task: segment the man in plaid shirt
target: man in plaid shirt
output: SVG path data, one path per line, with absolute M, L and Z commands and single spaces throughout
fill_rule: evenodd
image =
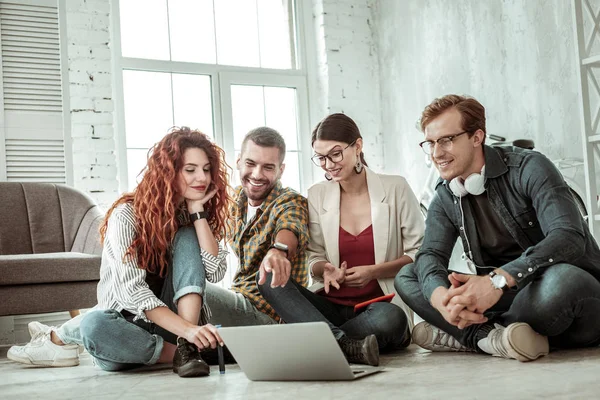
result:
M 282 187 L 280 179 L 285 168 L 284 159 L 287 150 L 283 138 L 276 130 L 266 127 L 260 127 L 249 132 L 243 140 L 241 153 L 236 163 L 240 174 L 241 187 L 236 188 L 229 230 L 231 236 L 230 245 L 239 260 L 239 267 L 230 290 L 208 283 L 206 289 L 205 298 L 212 311 L 211 323 L 226 326 L 257 325 L 278 323 L 279 319 L 275 312 L 259 293 L 258 284 L 264 283 L 267 273 L 272 272 L 272 287 L 284 286 L 291 277 L 305 287 L 308 283 L 308 273 L 305 251 L 309 239 L 308 228 L 308 207 L 306 198 L 289 188 Z

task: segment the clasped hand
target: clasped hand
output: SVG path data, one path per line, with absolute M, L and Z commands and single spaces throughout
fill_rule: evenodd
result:
M 473 324 L 480 324 L 486 322 L 487 320 L 483 313 L 496 304 L 502 295 L 502 291 L 494 288 L 488 276 L 466 275 L 452 272 L 448 277 L 452 285 L 449 289 L 439 287 L 432 297 L 432 304 L 442 315 L 447 322 L 462 329 Z

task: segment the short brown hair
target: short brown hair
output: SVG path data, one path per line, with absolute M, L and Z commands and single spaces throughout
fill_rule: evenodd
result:
M 276 147 L 279 151 L 279 155 L 280 163 L 283 163 L 286 153 L 286 144 L 281 134 L 274 129 L 267 127 L 259 127 L 253 129 L 246 134 L 241 145 L 241 153 L 244 153 L 248 141 L 251 141 L 261 147 Z
M 481 130 L 486 134 L 485 119 L 485 109 L 483 105 L 475 99 L 471 97 L 453 94 L 449 94 L 439 98 L 434 99 L 423 111 L 420 120 L 420 127 L 423 133 L 427 125 L 433 120 L 449 109 L 454 108 L 461 114 L 462 122 L 462 129 L 468 133 L 470 138 L 477 130 Z

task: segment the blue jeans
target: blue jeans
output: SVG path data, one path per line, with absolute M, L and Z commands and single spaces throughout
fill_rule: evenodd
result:
M 395 279 L 395 287 L 405 303 L 426 321 L 451 335 L 467 347 L 478 350 L 477 342 L 486 336 L 496 323 L 505 326 L 515 322 L 526 322 L 537 332 L 548 337 L 552 348 L 568 348 L 597 346 L 600 341 L 600 283 L 588 272 L 575 266 L 562 263 L 541 269 L 531 282 L 519 290 L 511 289 L 502 296 L 499 302 L 484 314 L 489 319 L 486 324 L 472 325 L 462 330 L 448 323 L 423 295 L 422 286 L 418 279 L 414 263 L 403 267 Z
M 362 339 L 371 334 L 376 335 L 380 350 L 392 350 L 408 346 L 410 337 L 408 322 L 406 315 L 399 307 L 390 303 L 379 302 L 371 304 L 358 313 L 354 313 L 354 307 L 336 304 L 298 284 L 294 279 L 290 278 L 285 287 L 270 288 L 272 273 L 269 273 L 264 285 L 258 285 L 260 293 L 286 323 L 326 322 L 337 340 L 345 335 L 355 339 Z
M 151 365 L 158 361 L 165 341 L 176 344 L 176 335 L 154 324 L 140 320 L 132 322 L 133 316 L 129 314 L 126 319 L 121 312 L 114 310 L 94 310 L 85 314 L 81 320 L 79 328 L 81 339 L 86 349 L 94 358 L 97 365 L 104 370 L 113 371 L 129 369 L 144 365 Z M 206 284 L 205 273 L 196 232 L 193 227 L 182 227 L 177 232 L 174 240 L 172 254 L 173 258 L 169 271 L 165 280 L 160 298 L 173 312 L 177 312 L 177 300 L 183 296 L 195 292 L 203 297 Z M 67 329 L 59 328 L 59 338 L 75 336 L 73 332 L 74 324 L 66 323 Z

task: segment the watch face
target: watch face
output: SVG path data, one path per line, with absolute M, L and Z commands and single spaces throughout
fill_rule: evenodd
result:
M 492 281 L 493 281 L 495 287 L 499 288 L 503 288 L 507 285 L 507 281 L 505 277 L 503 275 L 497 274 L 492 277 Z
M 288 246 L 282 243 L 279 243 L 277 242 L 273 244 L 273 247 L 280 250 L 286 251 L 288 250 Z

